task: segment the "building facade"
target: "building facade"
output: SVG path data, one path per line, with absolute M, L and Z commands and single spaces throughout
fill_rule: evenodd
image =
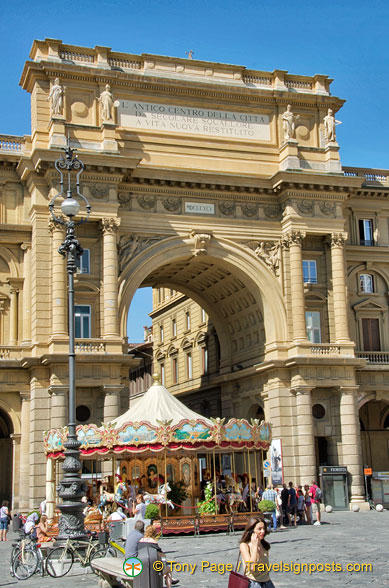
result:
M 155 359 L 171 376 L 174 357 L 178 358 L 177 382 L 171 388 L 193 406 L 200 397 L 205 410 L 226 417 L 250 417 L 263 413 L 273 424 L 273 438 L 282 439 L 285 478 L 304 482 L 316 477 L 319 464 L 347 466 L 351 502 L 364 501 L 363 465 L 369 466 L 376 473 L 388 471 L 389 357 L 388 326 L 389 180 L 387 171 L 341 168 L 334 115 L 344 102 L 330 93 L 330 79 L 325 76 L 295 76 L 280 70 L 264 72 L 231 65 L 151 55 L 122 54 L 105 47 L 86 48 L 66 45 L 60 40 L 35 41 L 21 77 L 21 86 L 31 94 L 31 134 L 23 137 L 1 136 L 0 265 L 0 362 L 1 493 L 12 498 L 14 507 L 24 509 L 37 505 L 44 494 L 47 473 L 42 444 L 43 431 L 67 423 L 67 362 L 66 275 L 64 262 L 57 250 L 65 235 L 49 221 L 48 203 L 60 187 L 54 164 L 69 139 L 83 161 L 82 191 L 93 206 L 90 220 L 77 231 L 85 252 L 76 281 L 77 389 L 78 422 L 108 422 L 129 407 L 128 373 L 141 361 L 128 351 L 126 315 L 134 293 L 140 286 L 168 289 L 181 296 L 184 314 L 176 317 L 178 329 L 191 299 L 211 322 L 196 320 L 196 336 L 192 341 L 192 324 L 180 341 L 154 346 Z M 173 308 L 165 301 L 165 309 L 154 306 L 153 321 L 168 330 L 173 328 Z M 385 480 L 377 474 L 373 480 L 374 492 L 385 492 Z

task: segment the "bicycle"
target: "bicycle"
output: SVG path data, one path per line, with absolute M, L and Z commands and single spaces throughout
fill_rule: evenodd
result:
M 95 534 L 87 540 L 75 540 L 68 538 L 65 543 L 51 550 L 46 559 L 46 570 L 49 575 L 56 578 L 65 576 L 69 572 L 73 565 L 75 558 L 79 561 L 82 567 L 85 567 L 89 565 L 92 558 L 98 549 Z
M 28 579 L 38 571 L 44 576 L 44 559 L 40 548 L 40 544 L 33 538 L 29 536 L 23 536 L 21 533 L 19 541 L 13 544 L 13 549 L 11 553 L 10 566 L 10 575 L 20 580 Z
M 104 544 L 100 544 L 95 553 L 91 556 L 90 560 L 90 564 L 93 572 L 96 573 L 94 569 L 92 564 L 94 560 L 109 556 L 116 558 L 118 555 L 118 551 L 121 555 L 125 555 L 125 550 L 123 546 L 112 540 L 108 536 Z

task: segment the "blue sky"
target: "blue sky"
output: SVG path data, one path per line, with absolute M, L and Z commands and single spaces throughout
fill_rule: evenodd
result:
M 311 0 L 248 1 L 216 0 L 176 1 L 156 0 L 80 0 L 76 2 L 52 2 L 20 0 L 14 4 L 2 2 L 0 23 L 1 61 L 0 133 L 21 135 L 30 133 L 29 96 L 18 86 L 22 70 L 34 39 L 54 38 L 62 39 L 64 43 L 87 46 L 104 45 L 120 52 L 161 54 L 184 57 L 187 50 L 194 49 L 194 59 L 231 63 L 262 70 L 284 69 L 292 73 L 306 75 L 325 74 L 333 78 L 332 93 L 348 101 L 336 116 L 343 124 L 336 129 L 343 165 L 389 169 L 387 150 L 389 135 L 389 117 L 386 113 L 389 93 L 388 50 L 389 2 L 385 0 L 329 0 L 324 3 Z M 147 314 L 152 299 L 141 295 L 131 308 L 132 340 L 143 340 L 142 325 L 148 323 Z

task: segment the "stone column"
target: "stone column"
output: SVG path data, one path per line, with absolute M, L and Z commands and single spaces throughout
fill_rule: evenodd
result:
M 109 423 L 120 415 L 120 402 L 122 386 L 117 386 L 103 385 L 104 397 L 104 406 L 103 419 L 104 423 Z
M 19 509 L 26 512 L 29 508 L 29 494 L 27 490 L 30 486 L 30 394 L 29 390 L 24 392 L 20 392 L 21 404 L 21 434 L 20 451 L 19 474 L 19 486 L 20 490 L 19 505 Z
M 22 243 L 20 248 L 24 251 L 23 272 L 24 279 L 23 288 L 23 312 L 22 335 L 22 345 L 29 345 L 31 342 L 31 274 L 31 243 Z
M 10 324 L 9 345 L 17 345 L 18 341 L 18 295 L 19 289 L 13 282 L 12 284 L 12 279 L 8 279 L 10 286 Z
M 312 399 L 311 388 L 302 386 L 294 388 L 296 395 L 297 434 L 299 451 L 299 466 L 300 484 L 304 484 L 309 483 L 317 477 L 316 470 L 316 461 L 314 431 L 314 425 L 312 411 Z
M 68 422 L 68 387 L 56 385 L 51 385 L 48 390 L 51 397 L 51 414 L 50 427 L 54 429 L 64 427 Z
M 101 222 L 103 237 L 103 276 L 104 298 L 104 307 L 103 311 L 104 321 L 104 338 L 112 339 L 119 337 L 118 300 L 118 259 L 116 237 L 117 229 L 120 223 L 119 219 L 113 218 L 104 218 Z
M 17 474 L 20 461 L 20 450 L 21 434 L 12 433 L 10 436 L 12 440 L 12 502 L 10 510 L 14 510 L 19 509 L 20 493 L 20 482 L 19 478 Z
M 343 461 L 342 465 L 347 467 L 348 471 L 351 475 L 351 502 L 364 502 L 364 498 L 363 469 L 360 437 L 359 414 L 356 395 L 359 387 L 340 387 L 340 417 Z
M 333 298 L 335 330 L 336 343 L 349 342 L 348 315 L 348 310 L 346 290 L 345 260 L 344 257 L 344 244 L 347 238 L 347 233 L 333 233 L 331 236 L 331 251 L 332 273 Z
M 63 228 L 57 225 L 50 218 L 49 223 L 49 228 L 52 235 L 52 289 L 52 336 L 62 338 L 67 336 L 67 277 L 65 261 L 58 251 L 59 247 L 65 239 L 65 234 Z
M 290 276 L 291 286 L 292 308 L 293 341 L 307 341 L 305 314 L 305 305 L 302 260 L 302 241 L 307 234 L 302 231 L 292 230 L 284 236 L 283 244 L 289 247 L 290 255 Z
M 120 416 L 120 399 L 122 387 L 120 386 L 116 386 L 104 385 L 102 388 L 104 392 L 104 398 L 103 421 L 104 423 L 108 423 L 115 419 L 116 417 Z M 113 474 L 114 462 L 114 458 L 111 458 L 111 460 L 102 462 L 102 472 L 103 476 L 109 476 Z

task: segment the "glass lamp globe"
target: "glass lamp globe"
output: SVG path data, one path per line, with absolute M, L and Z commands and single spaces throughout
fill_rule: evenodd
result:
M 80 209 L 80 205 L 77 200 L 71 197 L 64 199 L 64 200 L 61 205 L 61 209 L 63 214 L 69 217 L 76 216 L 78 213 Z

